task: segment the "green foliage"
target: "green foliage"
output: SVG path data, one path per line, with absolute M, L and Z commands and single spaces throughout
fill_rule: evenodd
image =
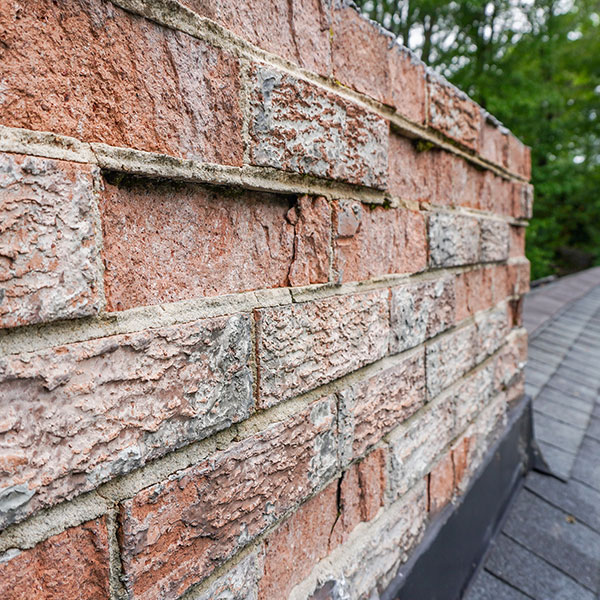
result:
M 363 0 L 358 3 L 366 13 L 395 33 L 401 41 L 502 121 L 532 149 L 532 181 L 535 186 L 534 218 L 527 232 L 527 254 L 532 263 L 532 278 L 537 278 L 554 273 L 561 274 L 600 263 L 600 0 L 468 0 L 461 2 L 435 2 L 431 0 Z

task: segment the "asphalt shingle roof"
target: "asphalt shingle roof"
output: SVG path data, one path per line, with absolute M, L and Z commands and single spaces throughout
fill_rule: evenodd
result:
M 463 600 L 600 600 L 600 267 L 556 281 L 532 291 L 525 300 L 524 323 L 530 335 L 528 363 L 526 369 L 526 393 L 533 398 L 535 437 L 549 466 L 560 479 L 534 472 L 528 474 L 522 487 L 511 505 L 501 530 L 492 543 L 483 565 L 466 594 Z

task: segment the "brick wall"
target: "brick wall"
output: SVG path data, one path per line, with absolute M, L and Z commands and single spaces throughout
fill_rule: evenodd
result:
M 524 255 L 524 228 L 532 210 L 528 148 L 469 99 L 340 0 L 244 2 L 203 0 L 36 0 L 26 3 L 7 0 L 0 15 L 2 80 L 0 87 L 0 593 L 3 598 L 184 600 L 377 597 L 440 510 L 463 493 L 490 443 L 501 432 L 508 405 L 522 394 L 526 338 L 520 318 L 521 295 L 528 289 L 529 267 Z

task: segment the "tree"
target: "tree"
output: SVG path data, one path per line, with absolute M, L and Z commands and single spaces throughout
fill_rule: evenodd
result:
M 386 26 L 426 62 L 438 70 L 506 124 L 519 137 L 532 148 L 532 180 L 536 189 L 533 219 L 527 233 L 527 253 L 532 263 L 532 277 L 537 278 L 554 273 L 560 274 L 600 263 L 600 0 L 469 0 L 462 2 L 433 2 L 429 0 L 363 0 L 359 3 L 367 15 Z

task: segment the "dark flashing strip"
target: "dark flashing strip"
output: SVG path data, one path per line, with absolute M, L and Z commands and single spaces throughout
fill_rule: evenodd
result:
M 423 539 L 406 564 L 402 566 L 390 584 L 380 595 L 381 600 L 456 600 L 460 598 L 480 566 L 492 539 L 499 530 L 509 505 L 529 469 L 534 466 L 534 452 L 532 448 L 532 403 L 530 397 L 524 396 L 510 411 L 507 426 L 502 436 L 490 449 L 467 490 L 458 504 L 447 506 L 433 521 Z

